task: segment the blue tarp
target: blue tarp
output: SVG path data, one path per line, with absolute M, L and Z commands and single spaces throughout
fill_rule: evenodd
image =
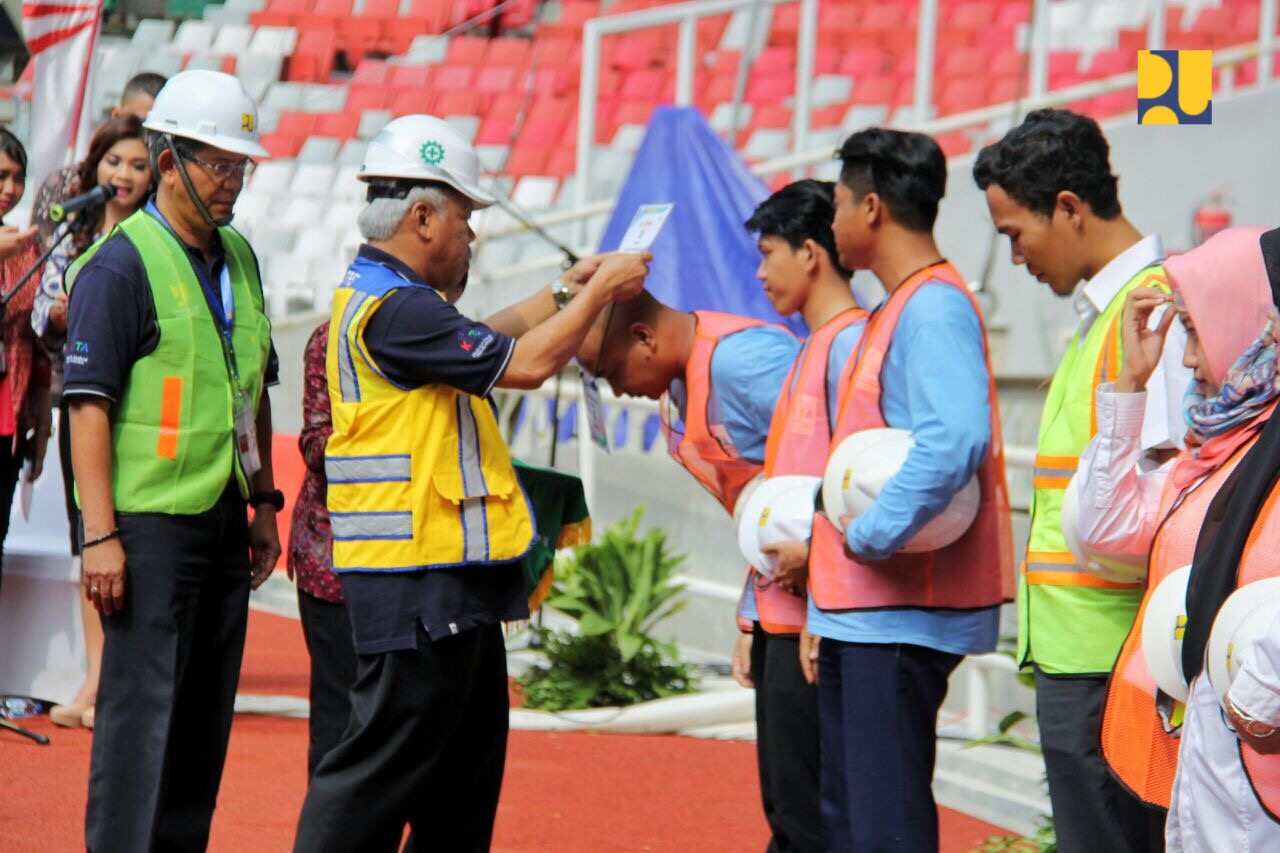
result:
M 694 108 L 659 107 L 653 114 L 600 245 L 601 251 L 617 248 L 637 208 L 644 204 L 672 202 L 675 207 L 651 249 L 654 257 L 646 288 L 661 301 L 680 310 L 708 309 L 784 323 L 801 335 L 808 334 L 800 318 L 781 319 L 766 297 L 756 274 L 760 259 L 755 236 L 742 227 L 757 205 L 769 195 L 768 189 Z

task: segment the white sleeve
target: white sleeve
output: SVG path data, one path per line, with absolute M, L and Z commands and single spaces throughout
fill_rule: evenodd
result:
M 1186 428 L 1182 411 L 1183 398 L 1192 378 L 1192 372 L 1182 364 L 1186 341 L 1186 332 L 1181 323 L 1175 320 L 1169 330 L 1160 361 L 1148 382 L 1146 408 L 1142 428 L 1142 449 L 1147 450 L 1175 448 L 1184 449 Z
M 1093 551 L 1116 556 L 1140 556 L 1148 553 L 1159 522 L 1158 515 L 1162 491 L 1172 463 L 1149 472 L 1139 472 L 1138 464 L 1143 452 L 1142 430 L 1146 401 L 1144 393 L 1119 394 L 1113 391 L 1114 383 L 1105 383 L 1097 389 L 1097 433 L 1081 457 L 1077 477 L 1077 492 L 1079 500 L 1078 531 L 1081 543 Z
M 1280 727 L 1280 616 L 1276 617 L 1267 634 L 1247 649 L 1229 692 L 1230 701 L 1247 716 L 1266 725 Z

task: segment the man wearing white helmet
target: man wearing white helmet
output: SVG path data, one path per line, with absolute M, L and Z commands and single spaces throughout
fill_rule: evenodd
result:
M 395 851 L 408 823 L 420 847 L 453 851 L 488 850 L 504 768 L 508 720 L 505 656 L 500 623 L 529 616 L 520 562 L 535 536 L 531 510 L 518 482 L 489 397 L 492 388 L 534 389 L 568 363 L 603 306 L 635 295 L 643 286 L 649 256 L 616 254 L 582 260 L 555 283 L 479 324 L 453 308 L 465 286 L 470 258 L 470 213 L 495 201 L 478 184 L 479 161 L 470 144 L 441 119 L 418 115 L 395 119 L 372 140 L 359 178 L 369 183 L 369 204 L 358 219 L 366 240 L 334 298 L 327 360 L 333 431 L 326 448 L 327 501 L 333 533 L 333 567 L 340 577 L 359 659 L 350 723 L 341 742 L 327 753 L 315 770 L 302 811 L 295 848 L 299 851 Z
M 235 77 L 208 70 L 177 74 L 163 87 L 145 124 L 159 188 L 154 199 L 79 257 L 65 275 L 70 298 L 65 392 L 69 399 L 73 464 L 82 516 L 84 591 L 103 615 L 105 642 L 90 774 L 85 840 L 90 851 L 204 850 L 223 768 L 244 642 L 249 591 L 267 579 L 280 553 L 275 514 L 284 501 L 274 486 L 270 455 L 271 419 L 266 387 L 275 383 L 277 369 L 256 258 L 244 239 L 228 225 L 252 158 L 268 154 L 258 143 L 256 106 Z M 253 523 L 246 523 L 246 502 L 254 507 Z

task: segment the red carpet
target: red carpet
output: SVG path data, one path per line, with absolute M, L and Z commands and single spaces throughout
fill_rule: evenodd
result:
M 768 834 L 759 805 L 753 744 L 670 737 L 513 732 L 493 849 L 505 853 L 593 853 L 654 850 L 762 851 Z M 289 851 L 305 788 L 306 721 L 241 715 L 236 719 L 210 847 L 211 851 Z M 57 729 L 45 717 L 29 722 L 29 727 L 50 736 L 53 744 L 43 748 L 7 732 L 0 732 L 0 852 L 83 850 L 82 831 L 90 733 Z M 242 689 L 253 692 L 305 694 L 305 655 L 297 622 L 253 612 Z M 998 828 L 944 809 L 941 816 L 944 853 L 967 853 Z

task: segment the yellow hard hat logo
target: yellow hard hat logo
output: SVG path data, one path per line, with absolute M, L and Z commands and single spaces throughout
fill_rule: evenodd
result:
M 251 114 L 242 112 L 241 131 L 250 133 L 254 132 L 255 124 L 255 117 Z

